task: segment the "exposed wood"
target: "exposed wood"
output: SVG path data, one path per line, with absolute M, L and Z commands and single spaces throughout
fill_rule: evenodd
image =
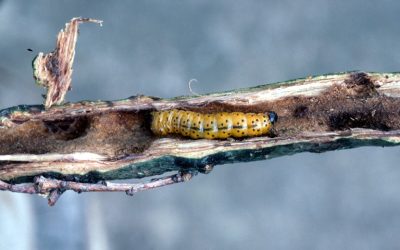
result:
M 254 88 L 194 97 L 182 97 L 171 99 L 163 99 L 140 96 L 112 102 L 87 102 L 71 103 L 46 110 L 41 106 L 20 106 L 1 111 L 0 129 L 0 179 L 13 182 L 31 181 L 35 175 L 44 175 L 69 180 L 88 182 L 117 179 L 146 177 L 184 169 L 202 170 L 206 165 L 215 165 L 241 161 L 250 161 L 287 155 L 305 151 L 317 152 L 370 145 L 384 146 L 397 145 L 400 140 L 400 74 L 371 73 L 353 72 L 312 77 L 276 84 L 258 86 Z M 171 109 L 178 108 L 202 112 L 231 111 L 258 112 L 274 110 L 280 118 L 275 126 L 275 137 L 258 137 L 239 140 L 193 140 L 177 136 L 158 138 L 151 133 L 149 126 L 151 119 L 150 111 Z
M 71 85 L 72 68 L 79 23 L 101 21 L 85 18 L 75 18 L 59 33 L 56 49 L 47 55 L 39 54 L 33 63 L 35 81 L 48 89 L 44 105 L 22 105 L 0 110 L 0 190 L 47 195 L 50 206 L 54 204 L 66 189 L 78 192 L 95 191 L 124 191 L 128 194 L 188 180 L 196 172 L 209 173 L 215 165 L 243 161 L 251 161 L 289 155 L 301 152 L 319 152 L 364 146 L 392 146 L 400 144 L 400 73 L 375 73 L 353 72 L 323 75 L 226 92 L 166 99 L 144 96 L 135 96 L 123 100 L 90 102 L 64 103 L 64 98 Z M 157 136 L 151 132 L 152 111 L 179 109 L 209 114 L 216 112 L 233 112 L 258 113 L 275 111 L 279 118 L 268 136 L 223 140 L 194 140 L 177 135 L 162 137 Z M 98 183 L 99 181 L 156 176 L 178 170 L 178 174 L 139 184 Z

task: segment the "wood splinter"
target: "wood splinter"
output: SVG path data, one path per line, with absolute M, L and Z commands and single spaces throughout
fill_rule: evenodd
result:
M 56 47 L 54 51 L 47 54 L 39 53 L 32 62 L 34 74 L 33 75 L 37 84 L 47 88 L 47 93 L 45 96 L 45 100 L 44 104 L 47 109 L 54 105 L 60 105 L 64 100 L 66 94 L 71 88 L 72 69 L 75 53 L 75 47 L 78 35 L 78 30 L 79 24 L 86 22 L 98 23 L 98 24 L 102 25 L 102 21 L 89 18 L 83 18 L 79 17 L 77 18 L 73 18 L 70 22 L 65 25 L 65 29 L 60 31 L 57 38 Z

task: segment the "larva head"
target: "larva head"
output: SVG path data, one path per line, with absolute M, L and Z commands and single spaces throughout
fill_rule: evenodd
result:
M 276 112 L 271 111 L 271 112 L 268 113 L 270 122 L 273 124 L 278 121 L 278 116 Z

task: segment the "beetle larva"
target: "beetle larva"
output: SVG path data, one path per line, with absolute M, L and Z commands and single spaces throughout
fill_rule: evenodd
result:
M 170 110 L 152 112 L 153 119 L 152 120 L 151 129 L 154 134 L 162 136 L 170 134 L 178 134 L 195 139 L 225 139 L 229 137 L 233 137 L 237 138 L 244 137 L 251 137 L 263 135 L 269 133 L 273 124 L 277 121 L 278 117 L 275 112 L 258 113 L 224 112 L 205 114 L 189 111 L 174 109 Z

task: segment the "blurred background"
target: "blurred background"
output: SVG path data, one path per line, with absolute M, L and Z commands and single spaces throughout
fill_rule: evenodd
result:
M 43 90 L 35 86 L 32 76 L 31 61 L 38 52 L 53 51 L 57 34 L 72 17 L 82 16 L 105 20 L 103 27 L 93 24 L 81 24 L 74 65 L 73 88 L 67 95 L 67 101 L 118 99 L 138 94 L 166 97 L 189 95 L 188 81 L 194 78 L 198 81 L 191 86 L 196 93 L 223 91 L 324 73 L 353 70 L 397 72 L 400 68 L 399 25 L 400 2 L 387 0 L 373 1 L 352 0 L 342 1 L 315 0 L 237 1 L 194 0 L 190 1 L 22 1 L 0 0 L 0 109 L 19 104 L 41 104 Z M 400 187 L 399 148 L 364 147 L 357 149 L 316 154 L 305 153 L 264 161 L 218 166 L 208 175 L 199 175 L 190 182 L 141 193 L 131 197 L 121 194 L 85 194 L 65 193 L 54 207 L 48 207 L 45 199 L 35 196 L 0 192 L 0 249 L 392 249 L 400 247 Z

